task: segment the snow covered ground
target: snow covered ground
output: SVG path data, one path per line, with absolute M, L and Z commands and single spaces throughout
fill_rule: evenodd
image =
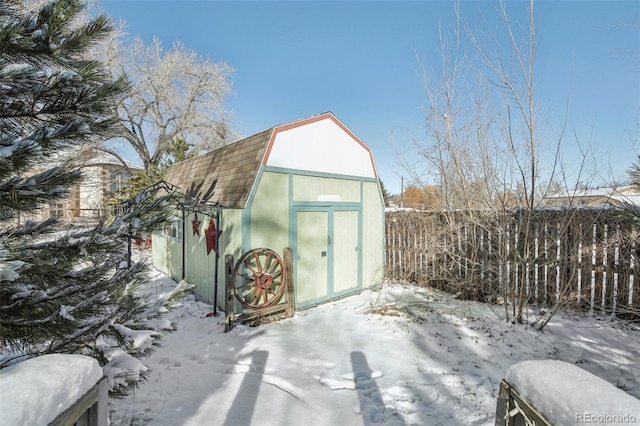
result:
M 215 317 L 207 316 L 212 308 L 188 295 L 169 316 L 177 328 L 145 362 L 150 369 L 148 381 L 126 399 L 111 401 L 111 425 L 118 425 L 337 425 L 493 425 L 499 384 L 509 366 L 523 360 L 553 359 L 567 361 L 595 374 L 640 399 L 640 328 L 606 319 L 556 317 L 542 333 L 528 326 L 505 323 L 500 318 L 500 307 L 458 300 L 451 296 L 424 288 L 388 283 L 379 291 L 371 291 L 296 313 L 294 318 L 255 327 L 239 326 L 225 335 L 222 313 Z M 156 272 L 148 286 L 160 293 L 176 283 Z

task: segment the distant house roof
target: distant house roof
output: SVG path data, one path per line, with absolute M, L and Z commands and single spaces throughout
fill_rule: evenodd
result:
M 608 203 L 621 203 L 640 204 L 640 188 L 633 185 L 617 187 L 604 187 L 580 189 L 574 189 L 561 193 L 545 197 L 549 201 L 564 201 L 562 202 L 577 204 L 584 201 L 588 201 L 592 203 L 599 203 L 603 204 Z
M 282 152 L 273 153 L 274 141 L 278 135 L 306 125 L 313 125 L 328 121 L 342 132 L 348 140 L 353 142 L 352 148 L 360 150 L 361 160 L 368 164 L 368 171 L 354 168 L 354 173 L 369 174 L 372 178 L 377 176 L 371 150 L 339 121 L 331 112 L 322 114 L 273 127 L 205 154 L 177 163 L 170 167 L 165 176 L 165 181 L 178 187 L 180 192 L 185 195 L 186 201 L 190 204 L 219 203 L 225 207 L 236 208 L 246 207 L 253 186 L 261 166 L 269 161 L 281 167 L 288 167 L 271 158 L 275 156 L 278 160 L 282 160 Z M 326 150 L 327 146 L 317 147 L 321 140 L 307 141 L 316 145 L 307 146 L 309 156 L 317 155 L 318 150 Z M 284 148 L 290 150 L 290 156 L 302 156 L 299 145 L 295 143 Z M 331 172 L 338 174 L 345 173 L 344 169 L 337 169 Z M 351 157 L 347 162 L 356 163 Z M 301 167 L 310 166 L 306 164 Z
M 127 160 L 122 161 L 115 156 L 105 152 L 89 148 L 74 149 L 76 148 L 59 151 L 49 157 L 52 164 L 68 164 L 78 168 L 102 165 L 109 165 L 122 167 L 125 165 L 133 171 L 141 171 L 145 169 L 139 165 Z
M 123 166 L 123 163 L 119 159 L 112 155 L 104 152 L 98 152 L 90 158 L 84 162 L 83 166 L 104 165 L 108 165 Z M 139 165 L 127 160 L 123 160 L 126 166 L 132 170 L 143 170 L 144 168 Z
M 618 201 L 624 203 L 636 205 L 640 205 L 640 195 L 627 195 L 629 196 L 612 197 Z

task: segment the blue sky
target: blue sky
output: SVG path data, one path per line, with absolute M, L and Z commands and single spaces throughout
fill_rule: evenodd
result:
M 234 129 L 244 137 L 276 125 L 330 111 L 372 148 L 379 174 L 389 192 L 400 193 L 400 176 L 406 175 L 399 167 L 393 146 L 403 149 L 410 146 L 413 140 L 424 140 L 422 105 L 427 103 L 419 70 L 421 60 L 429 72 L 437 69 L 440 54 L 438 28 L 448 29 L 454 18 L 453 2 L 446 1 L 258 1 L 139 1 L 100 0 L 99 5 L 111 18 L 126 20 L 128 34 L 148 41 L 157 35 L 167 49 L 177 39 L 203 56 L 226 62 L 234 68 L 233 81 L 234 92 L 225 105 L 232 112 Z M 560 124 L 569 99 L 569 118 L 579 137 L 597 147 L 598 158 L 611 164 L 616 178 L 623 178 L 638 154 L 630 138 L 640 112 L 640 28 L 613 26 L 640 22 L 640 1 L 538 1 L 535 6 L 538 52 L 536 67 L 538 100 L 551 129 Z M 482 15 L 493 21 L 496 3 L 491 1 L 462 1 L 460 9 L 464 18 L 473 21 Z M 523 6 L 522 1 L 514 1 L 509 6 Z

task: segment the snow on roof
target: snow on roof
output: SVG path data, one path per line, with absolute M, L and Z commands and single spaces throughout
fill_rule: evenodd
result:
M 10 366 L 0 370 L 0 389 L 2 393 L 0 400 L 0 423 L 16 425 L 45 425 L 50 423 L 90 390 L 103 377 L 103 371 L 96 359 L 87 356 L 77 355 L 49 354 L 30 359 Z
M 598 197 L 629 197 L 624 193 L 639 193 L 638 188 L 632 185 L 626 185 L 628 186 L 608 187 L 603 187 L 575 189 L 571 189 L 567 191 L 552 195 L 547 196 L 546 198 L 575 198 Z
M 621 203 L 625 203 L 637 205 L 640 205 L 640 195 L 615 195 L 611 197 L 612 199 Z
M 117 157 L 106 152 L 85 148 L 75 149 L 77 148 L 72 148 L 54 153 L 49 158 L 52 164 L 56 164 L 69 163 L 74 164 L 78 167 L 82 167 L 100 165 L 108 165 L 123 166 L 123 162 L 118 159 Z M 132 170 L 143 170 L 144 167 L 123 158 L 125 165 Z
M 590 204 L 598 203 L 602 206 L 621 204 L 625 204 L 640 205 L 640 187 L 637 185 L 625 185 L 627 186 L 604 187 L 581 189 L 574 189 L 551 195 L 545 197 L 544 199 L 558 203 L 557 201 L 574 203 L 578 204 L 586 202 Z
M 99 165 L 110 165 L 123 166 L 122 161 L 121 161 L 113 155 L 103 152 L 99 152 L 85 162 L 84 166 Z M 123 160 L 127 167 L 133 170 L 141 170 L 145 169 L 141 166 L 125 159 Z

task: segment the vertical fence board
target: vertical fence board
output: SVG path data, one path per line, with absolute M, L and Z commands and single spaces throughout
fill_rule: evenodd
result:
M 540 240 L 539 228 L 540 227 L 536 226 L 535 233 L 535 243 L 534 241 L 535 249 L 534 247 L 535 252 L 534 256 L 535 260 L 534 269 L 535 267 L 534 274 L 534 278 L 535 290 L 534 297 L 537 301 L 539 297 L 539 272 Z
M 582 295 L 582 261 L 583 239 L 583 224 L 579 222 L 578 227 L 578 240 L 577 263 L 577 301 L 579 305 L 581 303 Z
M 608 228 L 606 223 L 603 228 L 603 237 L 602 260 L 602 278 L 601 301 L 601 308 L 604 312 L 605 308 L 606 299 L 607 281 L 607 274 L 608 270 L 607 266 L 608 252 L 607 242 L 608 244 Z
M 596 276 L 597 246 L 597 225 L 593 223 L 592 230 L 592 238 L 591 273 L 591 280 L 590 303 L 590 309 L 592 313 L 595 306 L 595 298 Z
M 555 240 L 556 244 L 555 269 L 555 299 L 557 303 L 560 299 L 560 290 L 561 268 L 561 250 L 560 227 L 559 222 L 556 226 L 556 236 Z
M 635 262 L 635 255 L 634 255 L 636 247 L 635 242 L 631 246 L 633 252 L 629 255 L 630 269 L 629 281 L 628 304 L 629 309 L 633 307 L 633 292 L 634 284 Z
M 617 224 L 615 233 L 614 258 L 613 285 L 613 293 L 612 297 L 613 301 L 612 310 L 612 316 L 616 314 L 618 300 L 619 280 L 619 268 L 620 264 L 619 260 L 620 250 L 620 228 Z

